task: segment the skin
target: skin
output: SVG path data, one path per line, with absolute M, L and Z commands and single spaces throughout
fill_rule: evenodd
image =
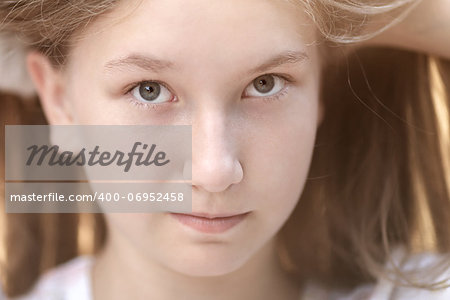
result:
M 223 1 L 199 0 L 153 0 L 130 5 L 130 1 L 91 23 L 79 36 L 70 52 L 67 65 L 60 69 L 52 67 L 47 58 L 35 52 L 28 55 L 28 68 L 39 93 L 48 120 L 52 124 L 191 124 L 193 130 L 192 185 L 193 211 L 212 213 L 250 213 L 243 222 L 222 234 L 200 233 L 184 226 L 165 213 L 143 214 L 106 214 L 109 237 L 104 250 L 97 258 L 93 273 L 93 292 L 96 299 L 245 299 L 297 299 L 301 288 L 291 280 L 280 266 L 276 251 L 276 235 L 295 207 L 304 185 L 312 156 L 316 132 L 321 120 L 319 93 L 320 64 L 314 27 L 303 12 L 285 1 L 237 0 Z M 149 107 L 127 93 L 134 83 L 144 80 L 156 80 L 166 84 L 177 100 Z M 265 74 L 279 74 L 283 88 L 273 96 L 256 95 L 251 87 L 254 79 Z M 152 69 L 117 64 L 118 59 L 136 54 L 170 62 L 171 67 Z M 267 62 L 288 51 L 304 54 L 279 65 L 267 66 Z

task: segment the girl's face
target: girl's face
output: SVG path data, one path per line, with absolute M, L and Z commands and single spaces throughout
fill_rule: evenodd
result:
M 311 160 L 320 113 L 318 96 L 320 70 L 314 25 L 301 9 L 284 0 L 145 0 L 130 6 L 131 1 L 124 1 L 110 13 L 101 16 L 85 29 L 75 43 L 63 71 L 49 70 L 36 60 L 29 60 L 30 71 L 35 79 L 50 123 L 101 124 L 191 124 L 193 129 L 192 186 L 193 211 L 215 215 L 248 213 L 240 223 L 221 233 L 205 233 L 184 225 L 167 213 L 141 214 L 106 214 L 112 246 L 130 249 L 156 263 L 185 274 L 198 275 L 216 275 L 228 273 L 244 265 L 252 257 L 273 245 L 274 237 L 294 209 L 303 188 Z M 39 80 L 38 72 L 48 79 Z

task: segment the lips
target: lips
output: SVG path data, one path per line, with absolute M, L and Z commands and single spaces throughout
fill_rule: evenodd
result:
M 197 231 L 204 233 L 208 233 L 213 234 L 222 233 L 230 229 L 238 224 L 244 220 L 248 216 L 249 212 L 239 214 L 215 214 L 215 215 L 204 213 L 192 213 L 188 214 L 174 213 L 170 213 L 170 215 L 180 222 L 183 225 L 191 228 Z

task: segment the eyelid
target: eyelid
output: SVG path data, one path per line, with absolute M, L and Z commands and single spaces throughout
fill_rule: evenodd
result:
M 147 82 L 154 82 L 159 84 L 166 88 L 170 92 L 174 95 L 176 95 L 175 94 L 169 86 L 165 83 L 158 80 L 153 80 L 149 79 L 151 80 L 144 80 L 136 81 L 126 86 L 122 91 L 123 94 L 125 94 L 129 93 L 135 88 L 141 84 Z
M 280 78 L 284 81 L 288 83 L 293 83 L 296 81 L 293 76 L 289 75 L 290 74 L 274 73 L 265 73 L 267 74 L 262 74 L 255 77 L 252 80 L 247 86 L 248 86 L 253 83 L 253 81 L 259 77 L 267 75 L 269 75 Z

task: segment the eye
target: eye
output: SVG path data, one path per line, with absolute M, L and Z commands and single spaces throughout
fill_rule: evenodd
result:
M 245 96 L 250 97 L 262 97 L 271 96 L 276 94 L 283 90 L 285 86 L 286 82 L 284 79 L 278 76 L 270 74 L 265 74 L 254 79 L 252 83 L 248 86 L 246 88 L 244 92 Z
M 157 82 L 153 81 L 145 81 L 140 83 L 131 90 L 132 96 L 141 102 L 146 103 L 161 103 L 170 101 L 174 98 L 173 94 L 163 85 Z

